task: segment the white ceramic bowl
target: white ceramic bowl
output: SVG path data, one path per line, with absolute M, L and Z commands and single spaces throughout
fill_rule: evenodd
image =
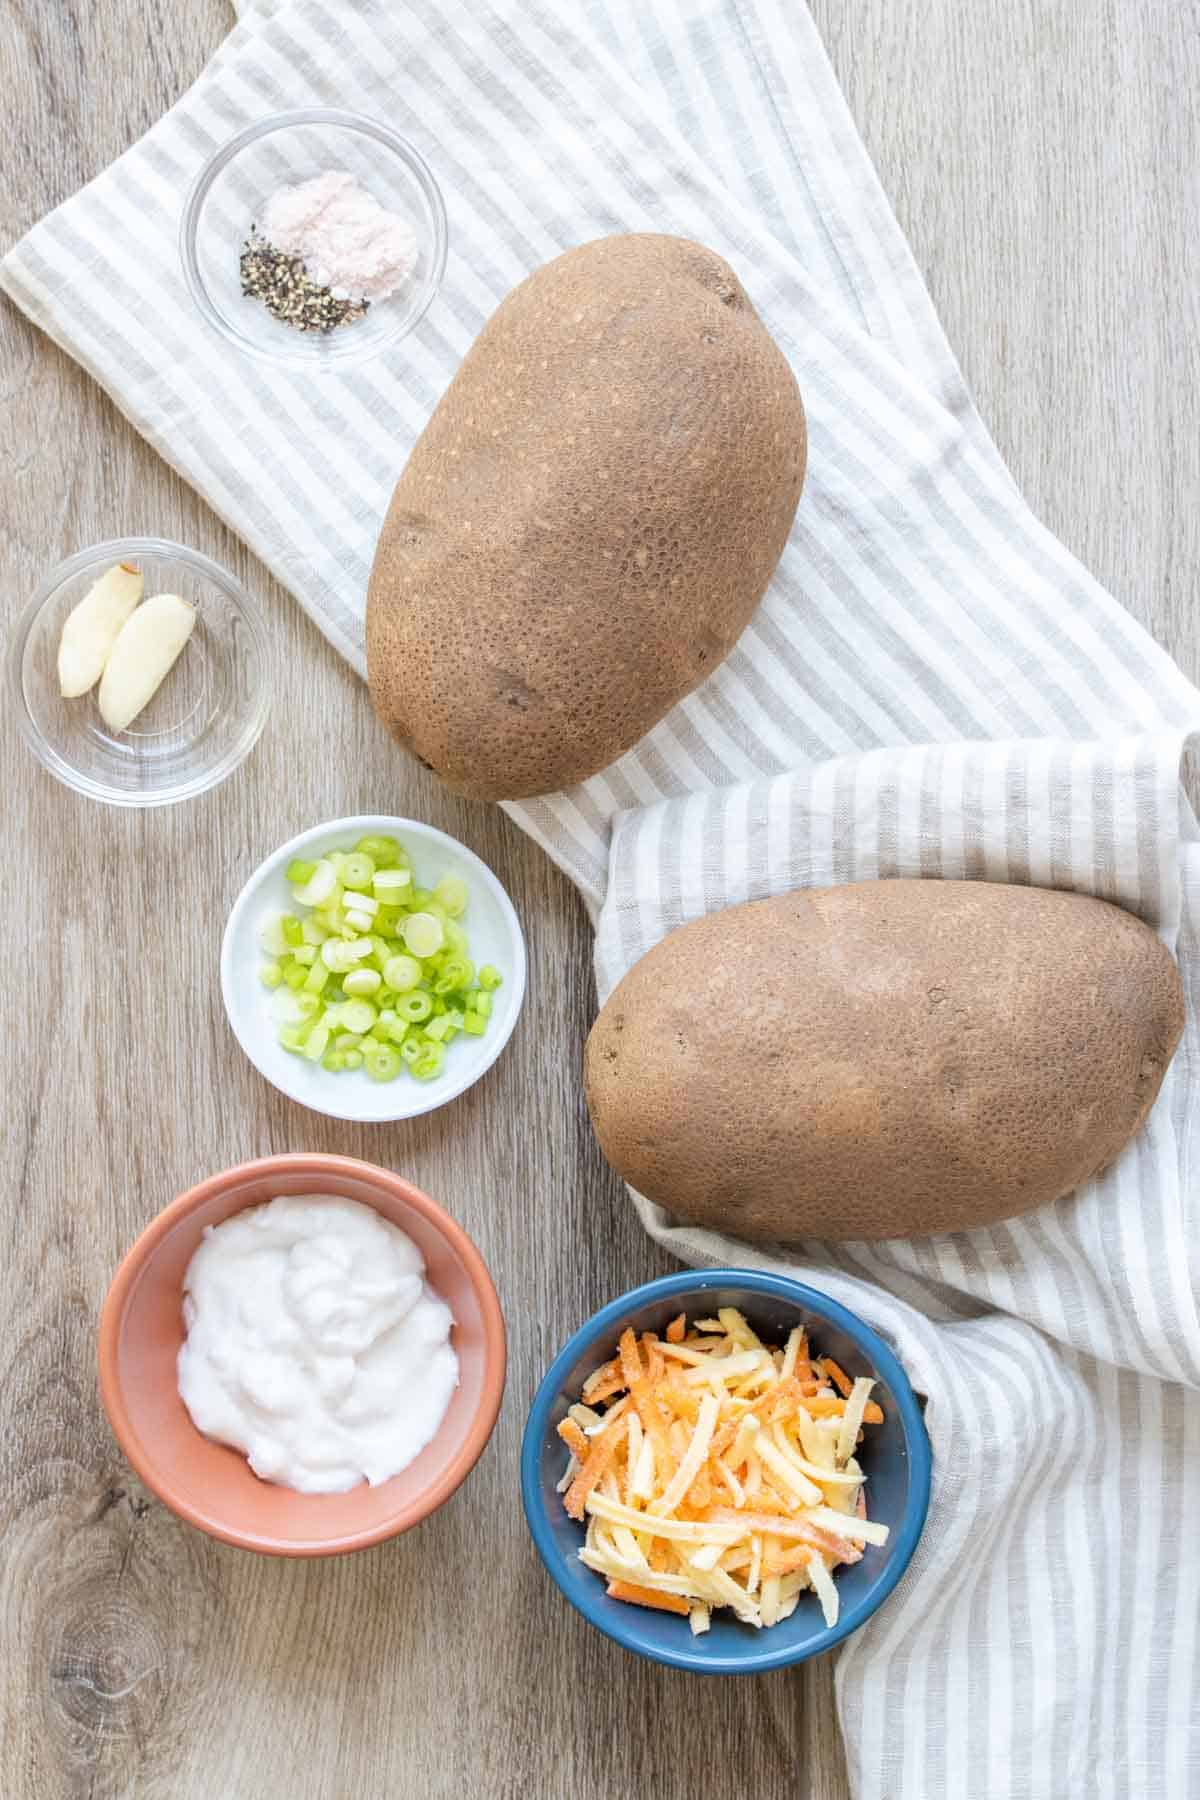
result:
M 515 1027 L 524 996 L 527 963 L 523 933 L 509 897 L 492 871 L 471 851 L 441 830 L 417 821 L 385 815 L 364 815 L 326 822 L 286 842 L 254 871 L 232 908 L 223 939 L 221 962 L 222 993 L 230 1023 L 244 1051 L 261 1074 L 289 1098 L 328 1116 L 362 1122 L 394 1121 L 431 1111 L 462 1094 L 495 1063 Z M 258 940 L 261 929 L 272 917 L 292 909 L 292 891 L 284 873 L 292 859 L 313 860 L 332 849 L 349 848 L 364 835 L 393 835 L 411 853 L 417 884 L 432 887 L 443 874 L 457 875 L 466 882 L 470 896 L 463 920 L 473 962 L 494 964 L 503 974 L 485 1036 L 477 1038 L 462 1034 L 448 1047 L 443 1073 L 427 1083 L 413 1079 L 406 1071 L 390 1082 L 376 1083 L 361 1070 L 333 1073 L 283 1049 L 278 1042 L 268 994 L 258 976 L 265 957 Z

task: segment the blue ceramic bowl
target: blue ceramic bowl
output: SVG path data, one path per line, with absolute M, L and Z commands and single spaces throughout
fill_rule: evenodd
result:
M 707 1674 L 750 1674 L 804 1661 L 831 1648 L 863 1624 L 892 1592 L 908 1564 L 923 1529 L 930 1491 L 931 1453 L 918 1403 L 902 1367 L 886 1344 L 852 1312 L 809 1286 L 774 1274 L 729 1269 L 686 1271 L 644 1284 L 602 1309 L 570 1339 L 545 1376 L 533 1401 L 523 1440 L 521 1470 L 523 1504 L 534 1542 L 553 1580 L 583 1617 L 623 1647 L 660 1663 Z M 710 1632 L 694 1638 L 687 1619 L 609 1599 L 603 1579 L 578 1560 L 584 1528 L 568 1517 L 555 1487 L 566 1466 L 566 1452 L 555 1430 L 591 1369 L 612 1355 L 624 1327 L 660 1332 L 682 1310 L 689 1318 L 710 1316 L 721 1306 L 736 1307 L 768 1342 L 782 1343 L 796 1323 L 807 1324 L 815 1352 L 832 1356 L 852 1376 L 871 1374 L 886 1418 L 881 1426 L 868 1428 L 859 1456 L 867 1476 L 868 1513 L 891 1528 L 886 1547 L 865 1546 L 862 1560 L 837 1572 L 841 1614 L 834 1629 L 826 1626 L 815 1594 L 805 1593 L 791 1618 L 762 1631 L 714 1610 Z

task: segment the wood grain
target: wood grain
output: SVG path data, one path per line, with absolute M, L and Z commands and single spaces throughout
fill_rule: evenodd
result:
M 568 886 L 496 811 L 454 800 L 388 747 L 357 684 L 297 609 L 71 363 L 5 307 L 0 384 L 1 523 L 10 618 L 49 562 L 102 537 L 146 530 L 185 540 L 233 567 L 263 601 L 279 651 L 272 721 L 254 759 L 222 789 L 185 809 L 139 816 L 89 808 L 35 769 L 7 720 L 0 736 L 9 878 L 0 924 L 8 1000 L 0 1323 L 0 1506 L 5 1604 L 0 1619 L 0 1792 L 9 1800 L 235 1800 L 514 1796 L 844 1800 L 829 1664 L 741 1683 L 685 1677 L 637 1664 L 579 1622 L 542 1575 L 522 1525 L 514 1487 L 519 1433 L 536 1380 L 568 1330 L 614 1293 L 665 1268 L 598 1160 L 582 1109 L 576 1071 L 593 1004 L 586 921 Z M 819 0 L 814 9 L 850 101 L 990 423 L 1033 505 L 1197 677 L 1200 668 L 1190 589 L 1200 558 L 1200 435 L 1194 365 L 1200 272 L 1196 10 L 1171 1 Z M 332 1148 L 398 1166 L 447 1204 L 484 1248 L 512 1326 L 512 1368 L 500 1429 L 474 1478 L 443 1511 L 410 1537 L 342 1562 L 310 1566 L 244 1556 L 188 1530 L 137 1486 L 117 1454 L 97 1402 L 93 1367 L 96 1312 L 121 1251 L 166 1199 L 202 1175 L 257 1152 Z M 246 873 L 269 848 L 318 818 L 381 807 L 424 817 L 466 839 L 497 869 L 528 925 L 532 962 L 526 1019 L 499 1067 L 456 1107 L 406 1126 L 354 1129 L 294 1108 L 258 1079 L 229 1036 L 215 983 L 220 925 Z M 0 230 L 5 244 L 119 152 L 192 80 L 230 23 L 219 0 L 0 0 L 0 80 L 9 105 Z

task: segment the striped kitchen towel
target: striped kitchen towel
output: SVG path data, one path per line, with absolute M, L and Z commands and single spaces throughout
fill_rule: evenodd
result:
M 647 1228 L 685 1260 L 786 1267 L 850 1303 L 894 1343 L 927 1400 L 936 1476 L 929 1525 L 909 1573 L 883 1611 L 840 1650 L 836 1685 L 853 1786 L 863 1800 L 1115 1800 L 1200 1795 L 1196 1651 L 1200 1593 L 1200 1321 L 1197 1306 L 1196 1110 L 1186 1104 L 1196 1064 L 1200 842 L 1177 779 L 1183 744 L 1200 722 L 1200 694 L 1029 512 L 982 425 L 800 1 L 796 0 L 255 0 L 200 82 L 146 138 L 9 252 L 0 279 L 19 304 L 98 379 L 141 431 L 240 533 L 360 671 L 366 574 L 391 485 L 427 414 L 489 313 L 518 279 L 567 246 L 612 230 L 666 230 L 699 238 L 730 259 L 796 371 L 811 419 L 810 474 L 792 537 L 769 594 L 728 662 L 619 763 L 578 789 L 509 809 L 580 886 L 596 923 L 600 996 L 671 927 L 708 910 L 797 886 L 890 875 L 1039 882 L 1109 896 L 1142 915 L 1178 952 L 1190 990 L 1189 1030 L 1146 1129 L 1106 1175 L 1072 1197 L 1007 1225 L 932 1239 L 770 1253 L 682 1227 L 634 1195 Z M 411 340 L 373 364 L 314 383 L 235 358 L 194 316 L 179 270 L 176 240 L 183 193 L 212 148 L 264 111 L 316 104 L 345 106 L 397 122 L 435 166 L 450 208 L 451 251 L 443 295 Z

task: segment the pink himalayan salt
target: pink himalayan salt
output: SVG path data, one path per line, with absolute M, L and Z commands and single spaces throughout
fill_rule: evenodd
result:
M 332 171 L 293 186 L 281 187 L 266 204 L 260 223 L 261 235 L 282 252 L 303 258 L 306 274 L 340 299 L 379 301 L 393 293 L 412 269 L 417 257 L 417 241 L 407 224 L 397 214 L 387 211 L 346 172 Z

